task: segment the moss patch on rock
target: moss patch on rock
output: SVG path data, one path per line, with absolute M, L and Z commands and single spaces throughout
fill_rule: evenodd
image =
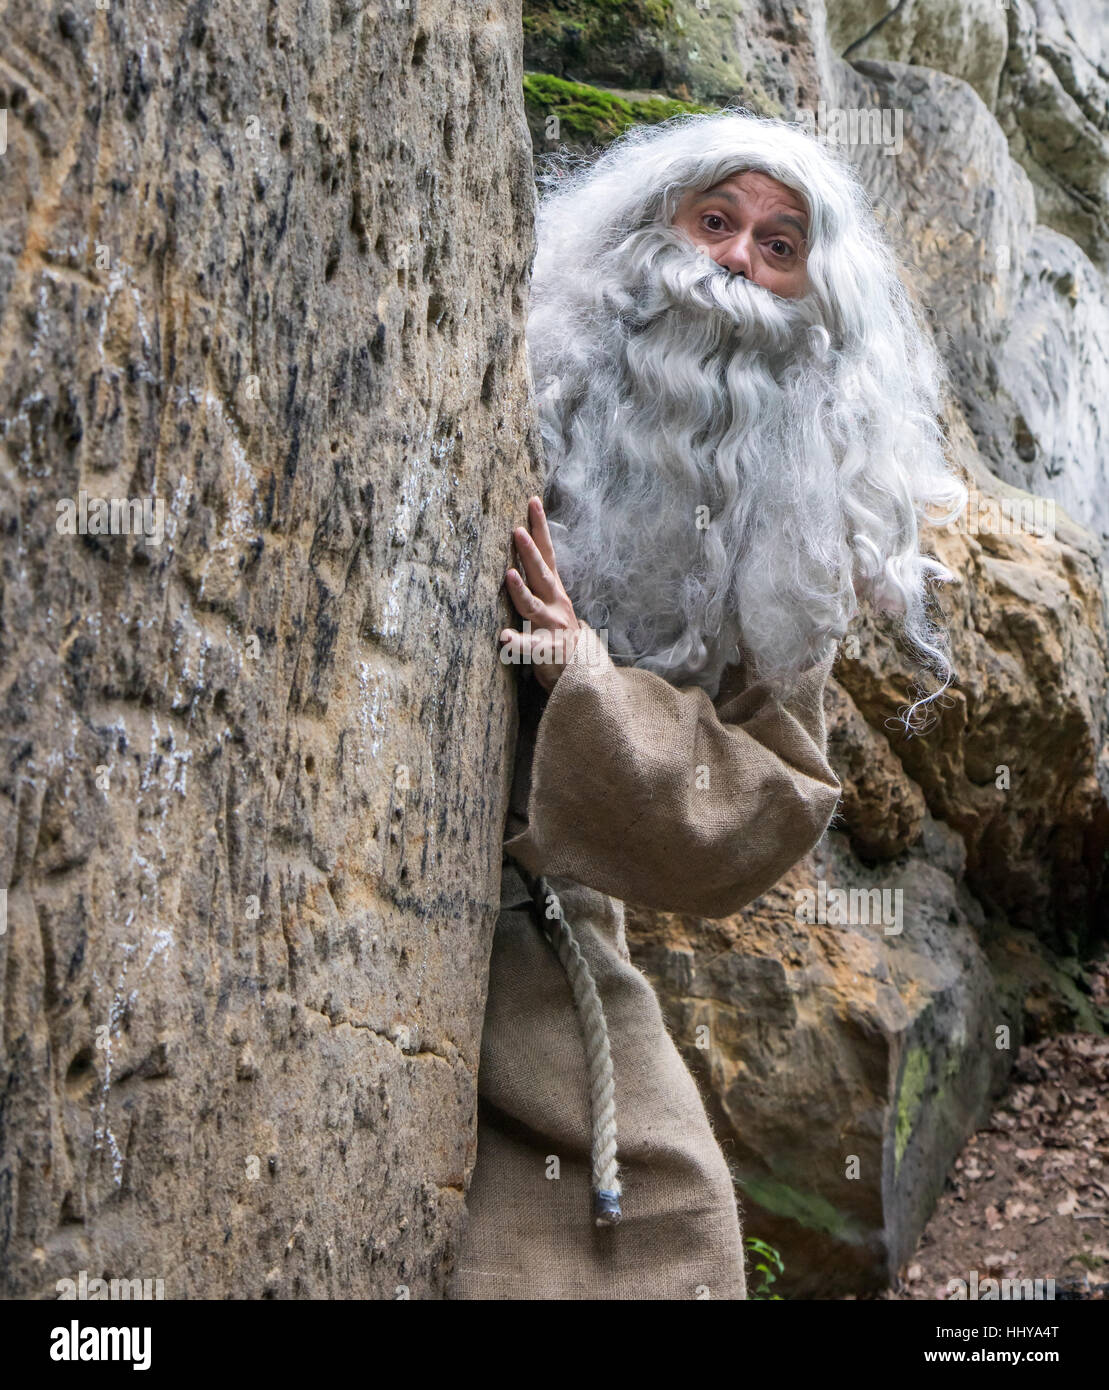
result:
M 683 113 L 709 112 L 717 108 L 662 97 L 631 100 L 600 88 L 541 73 L 526 73 L 524 79 L 525 105 L 537 149 L 550 148 L 559 143 L 582 145 L 605 145 L 633 124 L 656 124 Z M 558 135 L 554 142 L 545 138 L 547 120 L 552 115 L 558 118 Z
M 570 40 L 579 45 L 593 45 L 634 35 L 645 29 L 663 30 L 673 19 L 673 0 L 525 0 L 523 7 L 523 27 L 525 40 L 548 41 L 560 44 Z
M 909 1050 L 906 1060 L 898 1093 L 895 1144 L 895 1173 L 899 1167 L 919 1114 L 930 1070 L 929 1056 L 923 1047 L 914 1047 Z
M 648 90 L 666 90 L 667 53 L 677 31 L 674 21 L 674 0 L 558 0 L 523 4 L 524 63 L 527 69 L 549 72 L 571 80 L 593 81 Z

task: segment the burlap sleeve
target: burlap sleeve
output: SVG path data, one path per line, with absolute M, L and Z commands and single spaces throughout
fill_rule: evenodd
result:
M 597 632 L 585 625 L 573 655 L 551 692 L 538 726 L 528 795 L 528 828 L 505 842 L 505 849 L 532 873 L 561 874 L 624 901 L 651 909 L 687 912 L 710 918 L 728 916 L 767 890 L 820 839 L 835 809 L 842 786 L 828 764 L 822 696 L 833 658 L 810 668 L 779 710 L 761 682 L 715 704 L 701 687 L 677 688 L 653 672 L 615 665 Z

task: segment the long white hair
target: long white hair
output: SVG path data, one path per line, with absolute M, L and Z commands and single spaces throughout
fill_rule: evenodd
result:
M 801 130 L 782 122 L 731 111 L 631 129 L 590 164 L 556 156 L 544 174 L 527 338 L 547 467 L 546 501 L 559 570 L 580 618 L 607 631 L 612 658 L 717 692 L 724 667 L 741 656 L 782 696 L 799 673 L 831 652 L 864 600 L 892 615 L 922 667 L 930 668 L 944 684 L 911 706 L 905 726 L 947 687 L 953 675 L 944 632 L 929 619 L 929 580 L 955 577 L 919 547 L 919 522 L 946 523 L 963 511 L 967 490 L 946 463 L 938 417 L 941 368 L 933 344 L 898 278 L 896 262 L 852 168 Z M 680 199 L 746 170 L 761 171 L 798 193 L 809 210 L 807 293 L 796 299 L 783 298 L 720 267 L 671 222 Z

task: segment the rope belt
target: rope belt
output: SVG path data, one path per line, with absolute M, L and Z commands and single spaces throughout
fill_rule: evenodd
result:
M 578 943 L 545 876 L 534 878 L 521 868 L 521 876 L 531 890 L 538 923 L 566 973 L 584 1042 L 588 1068 L 592 1125 L 592 1183 L 594 1218 L 598 1228 L 617 1225 L 623 1218 L 620 1204 L 621 1186 L 618 1177 L 614 1074 L 607 1023 L 595 981 Z M 550 909 L 552 902 L 559 906 L 552 916 Z

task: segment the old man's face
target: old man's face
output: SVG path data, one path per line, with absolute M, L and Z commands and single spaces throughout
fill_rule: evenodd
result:
M 809 289 L 806 267 L 809 214 L 801 197 L 793 190 L 762 172 L 746 171 L 727 178 L 710 190 L 684 195 L 672 223 L 718 264 L 781 297 L 798 298 Z

